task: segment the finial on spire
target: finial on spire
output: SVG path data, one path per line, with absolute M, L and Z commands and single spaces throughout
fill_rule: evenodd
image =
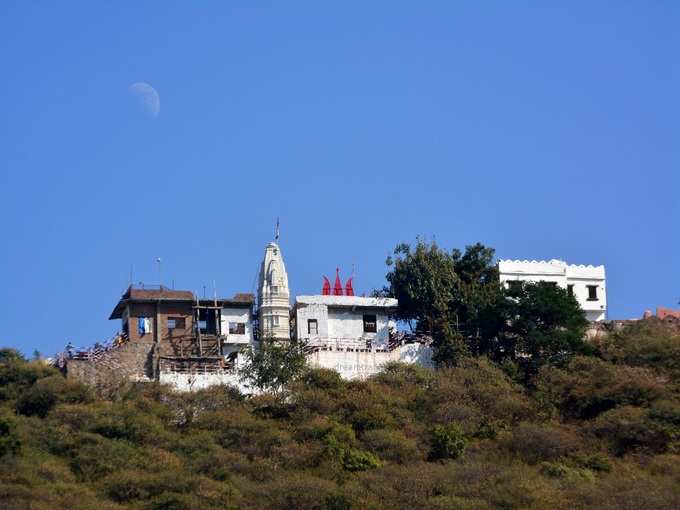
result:
M 275 233 L 275 240 L 278 241 L 280 236 L 280 226 L 279 217 L 277 216 L 276 226 Z

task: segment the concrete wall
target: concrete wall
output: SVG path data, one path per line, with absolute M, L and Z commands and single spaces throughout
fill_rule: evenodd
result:
M 244 393 L 253 393 L 250 389 L 242 384 L 236 371 L 217 374 L 191 374 L 169 373 L 160 373 L 160 383 L 171 385 L 173 389 L 180 391 L 194 391 L 218 385 L 226 385 L 235 387 Z
M 318 351 L 309 355 L 307 359 L 309 364 L 314 367 L 325 368 L 336 370 L 345 379 L 363 379 L 379 372 L 386 363 L 392 362 L 417 363 L 426 367 L 432 367 L 432 348 L 423 344 L 405 344 L 389 352 Z
M 328 338 L 339 338 L 356 339 L 363 338 L 373 340 L 374 347 L 382 347 L 386 346 L 389 340 L 389 327 L 395 325 L 390 323 L 388 315 L 376 310 L 358 310 L 336 309 L 330 308 L 328 311 Z M 363 319 L 365 314 L 376 315 L 377 327 L 376 333 L 364 332 L 364 323 Z

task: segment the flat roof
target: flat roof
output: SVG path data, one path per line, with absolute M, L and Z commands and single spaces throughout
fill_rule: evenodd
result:
M 325 305 L 329 307 L 342 307 L 353 308 L 357 307 L 364 308 L 382 308 L 395 309 L 398 305 L 398 300 L 393 298 L 374 297 L 350 296 L 315 295 L 296 296 L 296 305 L 309 305 L 316 304 Z
M 123 311 L 127 305 L 131 303 L 156 302 L 160 301 L 167 302 L 177 302 L 196 303 L 196 298 L 192 291 L 170 289 L 163 286 L 155 286 L 148 288 L 143 288 L 135 286 L 129 286 L 114 308 L 108 320 L 118 319 L 122 317 Z M 231 298 L 206 299 L 198 299 L 199 304 L 204 305 L 212 305 L 217 301 L 218 306 L 225 307 L 251 307 L 254 303 L 254 295 L 247 293 L 237 293 Z

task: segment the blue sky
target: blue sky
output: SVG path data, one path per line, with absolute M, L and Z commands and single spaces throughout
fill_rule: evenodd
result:
M 2 345 L 53 353 L 70 340 L 78 346 L 109 338 L 119 324 L 106 320 L 134 270 L 134 280 L 157 284 L 156 257 L 163 257 L 163 282 L 199 292 L 214 281 L 221 296 L 250 290 L 277 216 L 281 216 L 281 244 L 294 294 L 319 292 L 323 276 L 339 265 L 346 277 L 355 264 L 358 292 L 384 285 L 385 259 L 396 244 L 423 235 L 450 249 L 479 241 L 496 248 L 499 258 L 563 258 L 570 262 L 607 265 L 610 318 L 634 318 L 656 305 L 675 306 L 680 296 L 680 171 L 680 30 L 679 2 L 395 2 L 92 2 L 7 2 L 0 4 L 0 185 Z M 158 117 L 142 111 L 127 87 L 138 81 L 150 83 L 160 94 L 161 108 Z

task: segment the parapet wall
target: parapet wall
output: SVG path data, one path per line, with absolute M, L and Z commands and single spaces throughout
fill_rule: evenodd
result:
M 384 351 L 334 350 L 319 350 L 308 355 L 307 360 L 311 366 L 336 370 L 345 379 L 364 379 L 381 371 L 385 364 L 392 362 L 415 363 L 427 367 L 432 367 L 432 348 L 428 345 L 417 343 L 403 344 L 391 351 Z

